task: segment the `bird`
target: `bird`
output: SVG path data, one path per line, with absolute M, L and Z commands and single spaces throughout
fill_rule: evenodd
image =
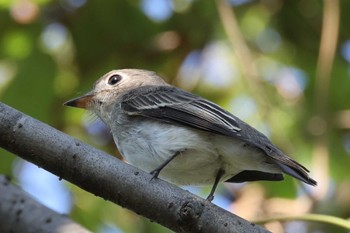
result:
M 318 183 L 308 175 L 309 170 L 305 167 L 285 154 L 263 134 L 218 105 L 206 99 L 171 85 L 167 83 L 154 72 L 140 69 L 121 69 L 110 71 L 96 81 L 91 91 L 80 97 L 67 101 L 64 105 L 74 107 L 83 108 L 96 114 L 110 129 L 115 143 L 122 157 L 130 164 L 152 174 L 152 179 L 159 178 L 178 185 L 213 185 L 206 200 L 212 201 L 219 182 L 239 183 L 243 182 L 264 180 L 271 181 L 282 181 L 285 173 L 307 184 L 314 186 Z

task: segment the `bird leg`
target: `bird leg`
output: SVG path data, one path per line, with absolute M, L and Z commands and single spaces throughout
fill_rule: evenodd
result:
M 217 186 L 221 178 L 225 173 L 225 170 L 224 170 L 220 168 L 217 173 L 213 186 L 210 192 L 210 193 L 206 199 L 207 200 L 210 202 L 214 199 L 214 194 Z
M 165 160 L 162 164 L 152 171 L 149 173 L 152 175 L 152 179 L 151 180 L 153 180 L 155 178 L 157 178 L 162 169 L 168 164 L 176 157 L 182 152 L 185 150 L 181 150 L 183 151 L 176 151 L 172 156 Z

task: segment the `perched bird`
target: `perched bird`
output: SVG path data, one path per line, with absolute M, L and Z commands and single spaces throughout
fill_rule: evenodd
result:
M 160 177 L 170 182 L 180 185 L 214 185 L 207 199 L 212 201 L 217 184 L 221 181 L 226 182 L 241 182 L 263 180 L 279 181 L 283 179 L 283 172 L 299 180 L 311 185 L 317 185 L 316 181 L 309 177 L 307 169 L 303 166 L 286 155 L 271 142 L 267 137 L 219 106 L 205 99 L 170 85 L 157 76 L 155 72 L 136 69 L 112 70 L 100 78 L 95 84 L 92 91 L 83 96 L 68 101 L 64 105 L 88 109 L 93 112 L 109 126 L 115 142 L 122 156 L 131 164 L 152 174 L 154 178 Z

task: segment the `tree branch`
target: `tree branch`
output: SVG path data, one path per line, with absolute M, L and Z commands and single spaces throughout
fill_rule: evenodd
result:
M 10 180 L 4 176 L 0 176 L 0 232 L 25 232 L 48 233 L 68 233 L 72 232 L 87 233 L 91 233 L 91 232 L 71 220 L 66 216 L 57 213 L 45 206 L 44 206 L 32 198 L 18 187 L 10 183 Z
M 159 179 L 151 180 L 152 176 L 142 171 L 61 132 L 10 107 L 0 102 L 0 146 L 9 151 L 76 185 L 89 192 L 129 209 L 177 232 L 268 232 L 268 231 L 226 211 L 213 204 L 190 193 L 176 186 Z

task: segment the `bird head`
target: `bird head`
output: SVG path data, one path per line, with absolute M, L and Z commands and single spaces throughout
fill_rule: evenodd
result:
M 99 79 L 95 83 L 92 90 L 84 95 L 65 102 L 64 105 L 68 106 L 81 108 L 88 109 L 93 111 L 99 105 L 109 105 L 117 101 L 118 97 L 120 97 L 127 92 L 139 87 L 149 85 L 149 86 L 158 85 L 168 85 L 161 78 L 157 76 L 155 72 L 145 70 L 135 69 L 122 69 L 120 70 L 113 70 L 104 75 Z

